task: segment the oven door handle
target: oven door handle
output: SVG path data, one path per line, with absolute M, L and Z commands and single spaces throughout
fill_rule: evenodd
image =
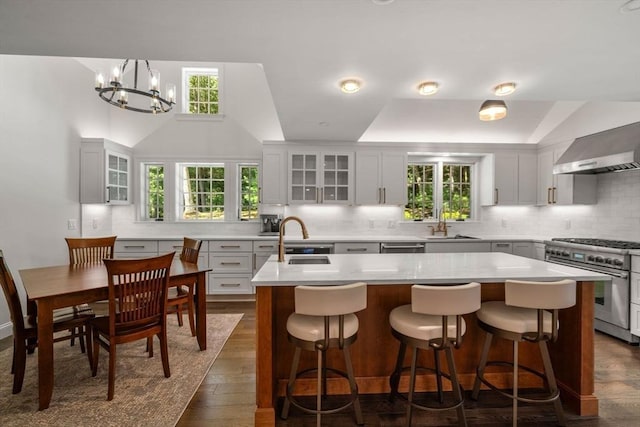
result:
M 580 265 L 580 266 L 573 264 L 561 262 L 554 260 L 547 260 L 547 262 L 566 266 L 570 267 L 577 268 L 593 272 L 598 273 L 606 274 L 614 277 L 624 279 L 628 279 L 629 275 L 625 272 L 615 273 L 596 269 L 587 267 Z

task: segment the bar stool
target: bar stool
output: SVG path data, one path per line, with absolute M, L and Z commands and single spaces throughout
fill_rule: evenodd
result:
M 513 400 L 513 426 L 517 426 L 517 417 L 518 401 L 533 403 L 546 403 L 553 402 L 559 425 L 565 426 L 566 422 L 547 346 L 547 341 L 556 341 L 559 327 L 558 310 L 576 305 L 576 282 L 572 280 L 564 280 L 553 282 L 540 282 L 507 280 L 505 284 L 505 301 L 492 301 L 483 303 L 477 314 L 479 326 L 486 332 L 486 336 L 472 394 L 474 400 L 478 399 L 481 382 L 493 390 Z M 548 386 L 548 395 L 528 399 L 518 395 L 518 345 L 520 341 L 538 342 L 542 358 L 544 374 L 524 365 L 519 367 L 545 380 Z M 513 366 L 513 394 L 499 389 L 484 377 L 486 366 Z M 494 335 L 501 338 L 513 341 L 513 362 L 503 361 L 488 361 L 488 355 Z
M 288 340 L 296 346 L 281 417 L 286 420 L 289 412 L 290 404 L 308 413 L 316 414 L 316 425 L 320 427 L 321 415 L 337 412 L 353 405 L 358 426 L 364 424 L 349 349 L 350 345 L 356 341 L 359 324 L 358 318 L 354 313 L 366 308 L 367 304 L 366 284 L 362 282 L 336 286 L 297 286 L 294 291 L 295 295 L 295 312 L 290 315 L 287 321 Z M 328 370 L 348 379 L 350 387 L 351 398 L 348 403 L 336 408 L 322 409 L 322 396 L 326 394 L 326 376 Z M 298 377 L 312 371 L 317 371 L 317 391 L 315 408 L 304 407 L 293 395 L 294 385 Z M 326 366 L 326 352 L 331 347 L 343 350 L 347 373 Z M 317 367 L 297 372 L 301 350 L 313 351 L 317 352 Z
M 474 312 L 480 308 L 481 302 L 480 283 L 473 282 L 468 284 L 448 286 L 434 286 L 416 285 L 412 286 L 411 304 L 394 308 L 391 312 L 389 318 L 393 336 L 400 341 L 400 345 L 395 369 L 390 378 L 391 398 L 398 396 L 404 399 L 404 395 L 397 392 L 402 371 L 408 369 L 403 366 L 407 345 L 412 349 L 409 390 L 406 399 L 408 401 L 406 426 L 411 426 L 413 408 L 436 411 L 456 409 L 460 425 L 466 425 L 463 403 L 463 392 L 458 380 L 453 355 L 453 348 L 459 348 L 466 330 L 466 323 L 461 315 Z M 440 406 L 417 404 L 414 399 L 416 375 L 417 369 L 435 372 Z M 435 369 L 417 366 L 418 349 L 434 350 Z M 444 395 L 442 389 L 442 376 L 451 382 L 454 400 L 452 404 L 444 406 Z M 446 374 L 441 371 L 439 359 L 441 350 L 446 354 L 449 372 Z

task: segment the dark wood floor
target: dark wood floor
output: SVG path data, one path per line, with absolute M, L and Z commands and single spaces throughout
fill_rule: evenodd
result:
M 243 317 L 179 421 L 178 426 L 207 426 L 236 427 L 253 426 L 255 405 L 255 367 L 256 363 L 255 330 L 255 303 L 251 302 L 208 303 L 208 312 L 244 313 Z M 580 427 L 615 427 L 640 425 L 640 348 L 596 332 L 595 349 L 595 380 L 596 394 L 600 401 L 600 416 L 596 418 L 581 418 L 567 411 L 568 425 Z M 467 398 L 465 402 L 465 411 L 469 426 L 511 426 L 511 403 L 491 392 L 484 392 L 477 403 Z M 403 401 L 390 403 L 386 396 L 362 396 L 362 403 L 366 426 L 402 426 L 405 419 Z M 545 406 L 521 406 L 519 426 L 554 426 L 555 422 L 552 409 Z M 416 413 L 413 426 L 440 426 L 456 424 L 455 410 L 436 414 Z M 315 426 L 315 418 L 293 409 L 287 421 L 276 418 L 277 425 L 289 427 Z M 351 410 L 323 417 L 323 424 L 335 427 L 355 425 Z M 0 350 L 11 346 L 11 339 L 0 340 Z

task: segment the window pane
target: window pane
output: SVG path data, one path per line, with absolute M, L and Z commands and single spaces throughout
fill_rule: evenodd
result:
M 434 214 L 433 181 L 435 165 L 431 164 L 409 164 L 407 171 L 407 198 L 408 202 L 404 210 L 404 219 L 413 220 L 432 219 Z
M 191 69 L 186 72 L 186 76 L 183 89 L 189 93 L 188 105 L 183 107 L 183 111 L 198 114 L 219 114 L 219 94 L 218 90 L 219 86 L 218 73 L 217 69 L 204 69 Z
M 224 167 L 217 165 L 200 165 L 196 166 L 190 165 L 179 168 L 182 172 L 181 179 L 179 209 L 181 219 L 190 220 L 224 220 Z
M 244 165 L 239 168 L 240 178 L 240 195 L 241 199 L 240 214 L 240 220 L 246 220 L 258 218 L 258 169 L 256 165 Z

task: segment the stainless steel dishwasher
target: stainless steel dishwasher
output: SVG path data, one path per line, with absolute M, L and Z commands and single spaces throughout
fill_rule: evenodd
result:
M 425 244 L 417 242 L 382 242 L 380 248 L 382 253 L 425 253 Z

